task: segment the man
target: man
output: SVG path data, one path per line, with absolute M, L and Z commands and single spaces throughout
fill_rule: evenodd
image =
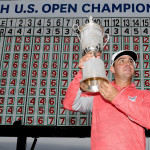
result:
M 115 80 L 111 83 L 103 82 L 100 86 L 100 92 L 95 94 L 86 93 L 80 90 L 80 81 L 82 78 L 82 73 L 83 63 L 93 57 L 91 54 L 87 54 L 80 59 L 79 67 L 81 68 L 79 72 L 70 84 L 65 97 L 64 102 L 64 108 L 74 111 L 88 112 L 92 112 L 91 140 L 91 149 L 94 150 L 145 150 L 146 145 L 145 138 L 145 132 L 144 127 L 150 129 L 150 92 L 145 90 L 139 90 L 135 88 L 135 84 L 131 82 L 134 74 L 134 68 L 137 57 L 136 53 L 132 51 L 127 51 L 123 50 L 116 53 L 112 56 L 110 71 L 114 74 Z

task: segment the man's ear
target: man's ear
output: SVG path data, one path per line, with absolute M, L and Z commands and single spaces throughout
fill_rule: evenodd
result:
M 115 73 L 114 66 L 110 66 L 110 69 L 111 73 L 115 74 L 113 73 Z

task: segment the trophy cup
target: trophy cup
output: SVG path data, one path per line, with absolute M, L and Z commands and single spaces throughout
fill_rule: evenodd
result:
M 89 23 L 86 24 L 82 26 L 79 26 L 76 24 L 73 25 L 73 29 L 75 32 L 80 41 L 83 53 L 87 53 L 89 52 L 96 56 L 87 61 L 83 63 L 82 75 L 82 79 L 80 83 L 80 87 L 83 91 L 90 92 L 94 93 L 99 92 L 99 86 L 102 80 L 108 82 L 108 80 L 106 76 L 106 73 L 104 63 L 102 59 L 100 58 L 96 58 L 97 53 L 99 52 L 101 53 L 103 48 L 107 43 L 109 40 L 109 36 L 107 33 L 107 40 L 103 46 L 103 37 L 105 36 L 104 32 L 104 28 L 100 25 L 99 25 L 94 22 L 93 23 L 93 18 L 91 15 L 89 18 Z M 79 31 L 79 35 L 76 31 L 77 28 Z

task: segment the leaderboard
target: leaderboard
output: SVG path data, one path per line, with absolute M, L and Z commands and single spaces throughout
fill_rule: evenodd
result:
M 79 39 L 77 37 L 71 27 L 75 24 L 80 26 L 88 22 L 88 18 L 82 18 L 7 18 L 0 19 L 0 125 L 12 125 L 17 120 L 22 120 L 22 124 L 26 125 L 55 126 L 91 126 L 91 113 L 85 113 L 70 111 L 63 108 L 63 102 L 68 86 L 78 72 L 78 64 L 79 60 L 82 56 L 82 51 Z M 138 59 L 136 63 L 135 75 L 133 80 L 135 83 L 138 89 L 150 90 L 150 18 L 94 18 L 94 21 L 104 27 L 104 31 L 110 35 L 109 41 L 104 48 L 102 58 L 105 64 L 106 74 L 111 82 L 114 78 L 109 69 L 110 65 L 110 61 L 112 54 L 122 49 L 135 51 L 138 55 Z M 107 37 L 103 37 L 104 44 L 107 40 Z

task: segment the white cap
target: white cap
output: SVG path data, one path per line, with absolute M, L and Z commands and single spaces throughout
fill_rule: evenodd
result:
M 130 50 L 122 50 L 120 51 L 119 51 L 113 54 L 112 56 L 111 63 L 111 67 L 113 65 L 116 59 L 123 55 L 129 55 L 134 61 L 135 63 L 137 59 L 137 55 L 134 51 Z

